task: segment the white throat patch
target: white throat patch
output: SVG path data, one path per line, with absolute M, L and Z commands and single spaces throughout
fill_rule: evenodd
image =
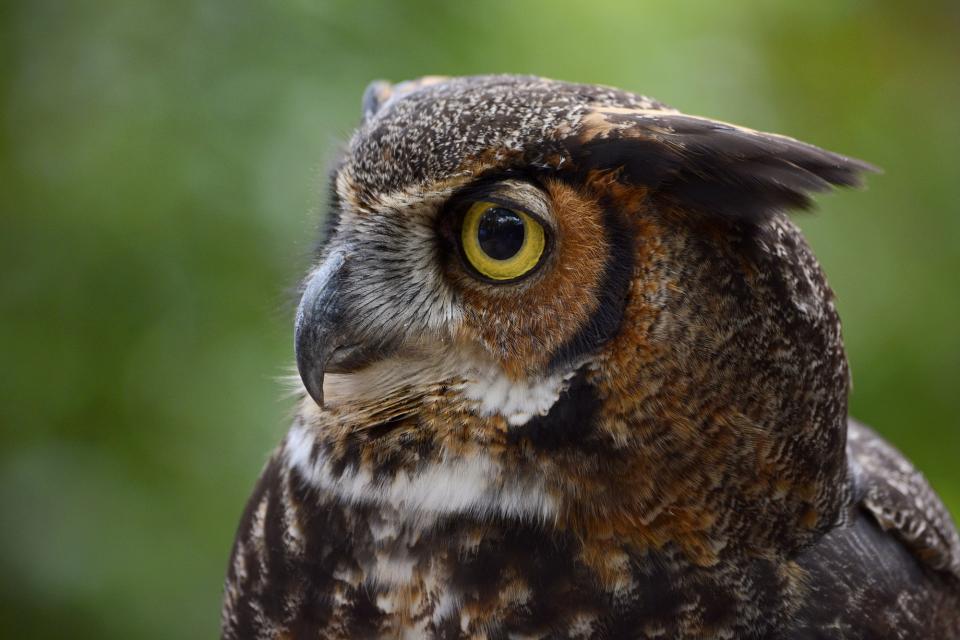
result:
M 469 377 L 458 387 L 464 397 L 476 403 L 478 414 L 485 416 L 500 415 L 506 418 L 510 426 L 521 426 L 534 417 L 546 415 L 556 402 L 575 372 L 553 375 L 532 380 L 511 380 L 497 367 L 490 367 L 484 370 L 474 369 Z
M 402 470 L 391 478 L 375 478 L 369 470 L 348 467 L 340 473 L 334 473 L 334 464 L 322 453 L 310 460 L 315 441 L 310 427 L 296 423 L 288 434 L 283 448 L 287 463 L 296 470 L 312 485 L 346 503 L 388 506 L 421 520 L 429 520 L 438 515 L 464 513 L 482 517 L 515 517 L 544 522 L 553 518 L 557 512 L 556 499 L 548 492 L 542 477 L 531 474 L 520 474 L 504 470 L 498 461 L 481 452 L 462 458 L 427 463 L 412 471 Z

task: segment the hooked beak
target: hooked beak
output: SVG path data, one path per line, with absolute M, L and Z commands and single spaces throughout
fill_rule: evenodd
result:
M 337 250 L 329 255 L 323 264 L 310 277 L 297 310 L 295 328 L 295 350 L 297 367 L 306 390 L 318 405 L 323 406 L 323 383 L 325 373 L 350 373 L 372 362 L 374 350 L 354 339 L 348 330 L 349 319 L 345 311 L 341 288 L 348 263 L 345 250 Z

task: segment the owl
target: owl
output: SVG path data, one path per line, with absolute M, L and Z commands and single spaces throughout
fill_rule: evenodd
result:
M 681 113 L 655 100 L 612 88 L 517 76 L 482 76 L 371 84 L 362 101 L 362 121 L 332 172 L 325 237 L 304 283 L 295 322 L 295 357 L 302 383 L 293 424 L 264 469 L 240 523 L 228 569 L 222 618 L 223 638 L 939 639 L 960 638 L 960 540 L 949 515 L 921 474 L 888 443 L 846 414 L 849 378 L 834 297 L 813 254 L 786 211 L 810 207 L 812 194 L 858 183 L 870 165 L 792 139 Z

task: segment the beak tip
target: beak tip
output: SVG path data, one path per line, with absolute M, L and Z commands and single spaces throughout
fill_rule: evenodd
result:
M 317 358 L 312 356 L 309 349 L 301 349 L 300 334 L 298 329 L 296 356 L 297 369 L 306 392 L 317 404 L 320 408 L 324 408 L 323 386 L 324 380 L 324 367 L 326 358 L 322 357 Z
M 304 386 L 308 394 L 316 403 L 321 409 L 325 408 L 323 389 L 323 381 L 324 375 L 322 370 L 319 371 L 315 370 L 302 375 Z

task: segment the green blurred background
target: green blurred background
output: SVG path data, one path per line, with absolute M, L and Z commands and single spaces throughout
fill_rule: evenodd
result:
M 851 410 L 886 434 L 922 467 L 955 513 L 960 513 L 960 210 L 960 4 L 842 0 L 726 2 L 372 2 L 263 1 L 65 2 L 31 0 L 0 7 L 0 163 L 2 355 L 0 471 L 0 632 L 10 637 L 209 638 L 216 634 L 222 579 L 235 525 L 263 461 L 285 430 L 290 407 L 278 378 L 290 372 L 292 289 L 307 260 L 323 204 L 323 165 L 358 120 L 360 95 L 371 78 L 399 80 L 426 74 L 518 72 L 615 85 L 652 95 L 684 110 L 784 133 L 871 161 L 886 169 L 866 190 L 821 198 L 821 213 L 800 218 L 838 294 L 855 381 Z

